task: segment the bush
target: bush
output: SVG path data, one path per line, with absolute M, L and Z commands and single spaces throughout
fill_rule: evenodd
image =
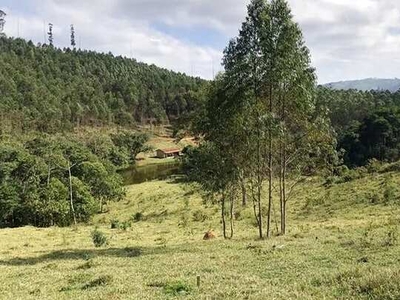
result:
M 339 166 L 335 168 L 333 172 L 334 174 L 334 176 L 343 176 L 345 174 L 349 171 L 349 168 L 345 165 L 341 165 L 343 166 Z
M 164 292 L 169 295 L 175 296 L 184 295 L 190 294 L 190 293 L 192 290 L 191 286 L 183 282 L 179 281 L 176 282 L 170 283 L 169 283 L 164 286 Z
M 131 227 L 131 223 L 128 221 L 126 221 L 120 224 L 120 229 L 124 230 L 125 231 L 129 228 Z
M 376 173 L 381 171 L 382 169 L 382 163 L 379 161 L 375 159 L 370 159 L 372 160 L 369 160 L 366 166 L 368 173 Z
M 116 229 L 120 228 L 120 221 L 117 219 L 112 219 L 111 222 L 111 229 Z
M 384 168 L 380 171 L 384 173 L 387 172 L 400 172 L 400 162 L 395 162 L 397 163 L 393 163 L 388 165 Z
M 140 212 L 138 212 L 134 214 L 131 219 L 135 222 L 138 222 L 143 220 L 144 219 L 144 215 Z
M 108 242 L 106 235 L 102 232 L 97 229 L 99 228 L 96 228 L 91 234 L 93 243 L 96 248 L 103 247 L 101 246 L 105 246 L 109 243 Z

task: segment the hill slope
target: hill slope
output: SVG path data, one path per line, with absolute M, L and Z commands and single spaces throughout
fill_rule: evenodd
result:
M 400 299 L 399 244 L 398 240 L 400 208 L 398 204 L 400 176 L 398 172 L 364 174 L 363 178 L 344 183 L 325 186 L 321 179 L 309 179 L 297 192 L 295 201 L 290 203 L 289 232 L 287 236 L 261 241 L 256 239 L 252 208 L 238 208 L 235 238 L 225 242 L 220 235 L 219 207 L 215 205 L 204 204 L 199 194 L 188 186 L 172 181 L 155 181 L 129 187 L 126 200 L 110 204 L 108 213 L 97 216 L 91 226 L 80 226 L 76 228 L 51 228 L 45 229 L 25 228 L 0 230 L 0 276 L 0 299 L 9 299 L 11 294 L 15 299 L 104 299 L 166 299 L 175 296 L 186 299 Z M 94 248 L 89 235 L 96 225 L 109 237 L 109 245 L 102 248 Z M 126 221 L 136 219 L 128 230 L 110 230 L 110 220 Z M 202 235 L 210 228 L 214 228 L 219 236 L 213 241 L 202 241 Z M 201 287 L 196 287 L 196 276 L 201 276 Z
M 194 78 L 133 60 L 95 52 L 65 49 L 57 49 L 47 46 L 36 46 L 22 39 L 0 38 L 0 112 L 1 116 L 0 123 L 1 131 L 28 130 L 34 129 L 51 132 L 68 129 L 81 125 L 96 126 L 115 124 L 126 126 L 135 123 L 165 123 L 193 110 L 198 102 L 200 89 L 206 82 L 198 78 Z
M 388 90 L 391 92 L 397 92 L 400 88 L 400 79 L 388 79 L 368 78 L 368 79 L 348 81 L 344 81 L 329 83 L 323 86 L 337 90 L 347 90 L 354 89 L 363 91 L 376 90 Z

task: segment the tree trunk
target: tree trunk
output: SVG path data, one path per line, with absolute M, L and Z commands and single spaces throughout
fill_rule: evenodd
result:
M 70 207 L 71 213 L 73 217 L 74 223 L 74 225 L 77 225 L 76 215 L 75 212 L 73 200 L 73 195 L 72 180 L 71 165 L 69 161 L 68 162 L 68 170 L 69 178 L 70 196 Z
M 234 213 L 233 215 L 234 209 L 234 202 L 235 198 L 233 194 L 231 197 L 230 214 L 230 239 L 232 239 L 234 234 Z
M 242 206 L 247 206 L 247 192 L 245 184 L 245 181 L 242 175 L 240 181 L 241 186 L 242 198 Z
M 263 231 L 262 212 L 262 179 L 261 174 L 262 170 L 261 165 L 261 140 L 260 142 L 261 137 L 260 130 L 261 126 L 258 126 L 257 136 L 257 190 L 257 202 L 258 216 L 257 221 L 258 219 L 259 238 L 263 240 Z M 257 122 L 259 122 L 260 117 L 258 113 L 257 114 Z
M 283 156 L 284 160 L 284 164 L 282 172 L 282 203 L 281 222 L 281 234 L 284 235 L 286 234 L 286 206 L 287 202 L 286 195 L 286 164 L 285 159 L 286 161 L 286 155 L 284 150 L 284 154 Z
M 225 211 L 225 195 L 223 195 L 221 199 L 221 215 L 222 221 L 223 233 L 224 239 L 227 239 L 226 232 L 226 228 Z
M 272 183 L 273 177 L 272 166 L 273 168 L 272 155 L 272 124 L 269 124 L 269 130 L 268 135 L 269 139 L 268 144 L 268 173 L 269 177 L 268 200 L 267 224 L 267 238 L 269 238 L 271 233 L 270 234 L 271 219 L 272 197 L 272 191 L 273 187 Z M 269 109 L 270 117 L 272 118 L 273 107 L 272 106 L 272 86 L 271 84 L 269 91 Z
M 281 191 L 282 189 L 281 196 L 281 235 L 285 235 L 286 233 L 286 200 L 287 202 L 286 195 L 286 179 L 287 161 L 286 163 L 287 157 L 287 149 L 285 128 L 284 127 L 283 136 L 281 139 Z M 282 107 L 281 116 L 283 124 L 285 124 L 286 118 L 286 101 L 285 96 L 281 97 Z

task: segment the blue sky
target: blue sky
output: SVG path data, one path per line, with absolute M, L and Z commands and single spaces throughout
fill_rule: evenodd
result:
M 75 24 L 77 38 L 82 48 L 134 57 L 138 60 L 209 79 L 214 72 L 222 69 L 220 65 L 223 50 L 229 39 L 237 35 L 238 30 L 246 14 L 246 6 L 251 0 L 84 0 L 1 0 L 0 8 L 8 14 L 5 32 L 8 36 L 18 36 L 38 42 L 44 42 L 44 25 L 50 22 L 54 24 L 55 45 L 60 47 L 69 46 L 69 24 Z M 320 83 L 343 80 L 376 77 L 388 78 L 399 77 L 400 63 L 400 1 L 392 0 L 289 0 L 295 20 L 299 23 L 303 30 L 306 42 L 311 51 L 313 64 L 316 68 Z

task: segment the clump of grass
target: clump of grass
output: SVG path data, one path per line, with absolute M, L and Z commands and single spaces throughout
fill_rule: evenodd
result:
M 390 179 L 386 178 L 384 184 L 384 195 L 383 193 L 384 204 L 388 205 L 386 204 L 392 203 L 395 201 L 396 197 L 396 188 L 393 183 L 390 182 Z
M 129 229 L 130 227 L 131 229 L 132 224 L 131 226 L 131 222 L 127 221 L 125 221 L 120 224 L 120 229 L 124 230 L 125 231 Z
M 391 247 L 396 245 L 397 241 L 397 237 L 398 231 L 397 227 L 390 227 L 386 233 L 386 235 L 383 241 L 383 246 L 387 247 Z
M 340 293 L 347 298 L 384 299 L 400 299 L 400 273 L 398 270 L 394 271 L 388 270 L 389 271 L 366 270 L 355 269 L 351 270 L 348 270 L 338 274 L 334 280 L 334 284 L 336 284 Z
M 91 235 L 94 246 L 97 248 L 104 246 L 105 246 L 108 244 L 108 240 L 105 234 L 96 228 L 94 229 L 96 230 L 92 231 Z
M 136 213 L 132 215 L 131 220 L 136 223 L 141 221 L 144 220 L 144 216 L 143 213 L 139 212 L 136 212 Z
M 101 286 L 105 286 L 111 284 L 113 279 L 113 277 L 109 275 L 103 275 L 94 280 L 91 281 L 83 286 L 82 289 L 84 290 Z
M 110 223 L 111 223 L 110 226 L 111 224 L 111 229 L 119 229 L 120 227 L 120 221 L 117 219 L 112 219 Z
M 77 267 L 79 268 L 76 269 L 81 270 L 87 270 L 92 268 L 96 266 L 95 262 L 91 259 L 90 259 L 83 264 Z
M 193 216 L 193 221 L 198 222 L 202 222 L 206 221 L 209 217 L 208 216 L 204 211 L 199 209 L 199 210 L 194 211 Z
M 192 289 L 192 287 L 186 283 L 181 281 L 175 281 L 177 282 L 168 283 L 164 285 L 163 290 L 165 294 L 175 296 L 187 295 L 191 293 Z

